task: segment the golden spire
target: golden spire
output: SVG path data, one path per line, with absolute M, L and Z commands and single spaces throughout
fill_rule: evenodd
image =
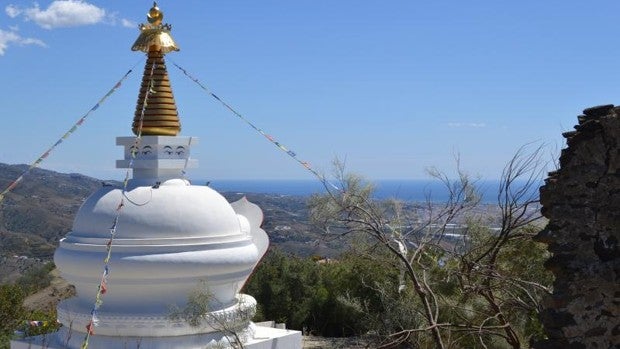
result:
M 132 131 L 137 135 L 140 128 L 140 121 L 142 118 L 141 135 L 152 135 L 175 136 L 181 131 L 180 122 L 165 63 L 164 54 L 179 50 L 170 34 L 171 26 L 167 24 L 162 24 L 163 14 L 155 2 L 147 14 L 148 24 L 141 24 L 139 37 L 132 46 L 132 51 L 141 51 L 148 54 L 132 127 Z

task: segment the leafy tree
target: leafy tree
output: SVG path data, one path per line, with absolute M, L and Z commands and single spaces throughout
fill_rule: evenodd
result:
M 351 268 L 352 263 L 344 259 L 331 263 L 325 260 L 298 257 L 286 254 L 275 248 L 269 251 L 246 285 L 244 291 L 257 299 L 258 309 L 255 321 L 270 320 L 285 323 L 290 328 L 325 336 L 344 336 L 366 332 L 368 329 L 362 320 L 364 313 L 358 304 L 353 304 L 350 300 L 363 294 L 356 279 L 355 268 Z
M 14 332 L 23 322 L 26 312 L 22 305 L 24 298 L 24 294 L 19 286 L 6 284 L 4 285 L 0 285 L 0 348 L 8 348 L 8 341 Z
M 253 274 L 251 279 L 245 287 L 245 291 L 257 299 L 259 306 L 259 312 L 264 318 L 287 324 L 288 328 L 301 329 L 307 325 L 311 317 L 311 307 L 325 295 L 325 291 L 322 287 L 320 280 L 319 270 L 315 262 L 309 259 L 303 259 L 292 256 L 288 256 L 276 249 L 270 249 L 267 255 Z
M 52 277 L 50 273 L 54 268 L 54 263 L 47 263 L 42 266 L 33 268 L 24 273 L 14 284 L 8 284 L 0 285 L 0 349 L 9 348 L 9 341 L 15 330 L 22 330 L 28 336 L 42 335 L 56 331 L 60 325 L 57 321 L 56 310 L 34 310 L 30 311 L 24 308 L 23 303 L 26 296 L 35 293 L 49 285 Z M 37 321 L 37 326 L 30 326 L 25 320 Z

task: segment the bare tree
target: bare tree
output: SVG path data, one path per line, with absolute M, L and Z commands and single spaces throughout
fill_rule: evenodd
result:
M 411 327 L 401 328 L 383 336 L 378 345 L 383 348 L 398 347 L 407 343 L 436 348 L 458 347 L 465 338 L 476 338 L 483 347 L 500 339 L 513 348 L 521 348 L 523 337 L 505 312 L 520 307 L 525 311 L 536 311 L 540 291 L 546 291 L 546 284 L 519 277 L 520 273 L 511 273 L 506 261 L 508 251 L 515 253 L 514 245 L 523 242 L 531 243 L 532 225 L 540 216 L 536 209 L 537 195 L 535 188 L 544 172 L 544 164 L 541 160 L 543 145 L 530 150 L 531 146 L 525 146 L 518 151 L 505 167 L 500 183 L 498 198 L 499 228 L 492 230 L 484 223 L 485 215 L 479 213 L 481 198 L 475 182 L 460 167 L 458 159 L 455 180 L 435 168 L 428 172 L 442 183 L 449 195 L 441 202 L 433 202 L 429 195 L 424 206 L 414 206 L 395 200 L 380 201 L 373 198 L 373 187 L 358 176 L 346 173 L 342 162 L 335 161 L 335 176 L 339 190 L 326 185 L 326 195 L 314 196 L 310 201 L 311 219 L 329 235 L 356 235 L 366 239 L 371 249 L 382 249 L 395 259 L 394 267 L 401 271 L 398 292 L 399 297 L 413 296 L 420 308 L 414 310 L 422 321 Z M 458 296 L 446 295 L 441 286 L 451 282 L 459 286 Z M 409 286 L 413 292 L 406 293 Z
M 491 334 L 504 338 L 512 348 L 521 348 L 523 343 L 514 323 L 510 321 L 506 311 L 513 311 L 517 305 L 527 311 L 537 311 L 541 292 L 549 292 L 548 287 L 540 282 L 522 279 L 518 273 L 511 273 L 509 269 L 502 265 L 501 256 L 517 244 L 524 248 L 535 245 L 531 239 L 540 229 L 534 224 L 542 218 L 538 204 L 538 187 L 546 169 L 546 163 L 542 161 L 544 149 L 544 145 L 529 144 L 520 148 L 505 166 L 500 180 L 497 198 L 497 206 L 500 212 L 500 225 L 498 230 L 492 234 L 487 234 L 486 238 L 460 255 L 461 269 L 458 276 L 463 286 L 469 290 L 473 290 L 485 300 L 491 312 L 487 318 L 496 320 L 497 327 Z M 480 335 L 480 343 L 486 347 L 484 341 Z M 526 256 L 526 250 L 521 256 Z

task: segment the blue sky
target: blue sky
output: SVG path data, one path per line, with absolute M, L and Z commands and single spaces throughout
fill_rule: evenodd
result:
M 311 179 L 312 175 L 217 103 L 171 65 L 172 61 L 184 67 L 245 116 L 320 171 L 329 172 L 334 157 L 346 158 L 348 169 L 372 179 L 425 179 L 425 169 L 432 166 L 449 171 L 454 168 L 454 154 L 459 153 L 464 170 L 488 179 L 498 178 L 503 166 L 520 145 L 534 141 L 545 142 L 558 152 L 564 145 L 560 132 L 571 129 L 583 108 L 617 102 L 620 95 L 620 31 L 617 24 L 618 1 L 344 1 L 169 1 L 158 2 L 182 51 L 167 55 L 168 67 L 183 126 L 182 135 L 200 137 L 200 143 L 192 150 L 201 167 L 190 172 L 191 177 L 205 179 Z M 62 172 L 78 172 L 100 178 L 122 178 L 124 171 L 114 169 L 115 160 L 122 157 L 122 148 L 115 146 L 115 137 L 129 135 L 144 60 L 142 54 L 129 51 L 152 1 L 0 1 L 0 90 L 3 126 L 0 141 L 0 163 L 31 163 L 97 102 L 131 66 L 138 65 L 125 84 L 41 165 Z

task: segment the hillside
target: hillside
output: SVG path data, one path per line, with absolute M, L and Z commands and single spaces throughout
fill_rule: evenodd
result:
M 8 194 L 0 205 L 0 243 L 3 255 L 20 255 L 45 259 L 49 259 L 52 255 L 58 240 L 66 234 L 71 226 L 73 218 L 85 198 L 101 185 L 100 181 L 78 174 L 64 174 L 46 170 L 34 169 L 27 176 L 13 191 Z M 27 168 L 26 165 L 10 165 L 0 164 L 0 188 L 4 189 Z

